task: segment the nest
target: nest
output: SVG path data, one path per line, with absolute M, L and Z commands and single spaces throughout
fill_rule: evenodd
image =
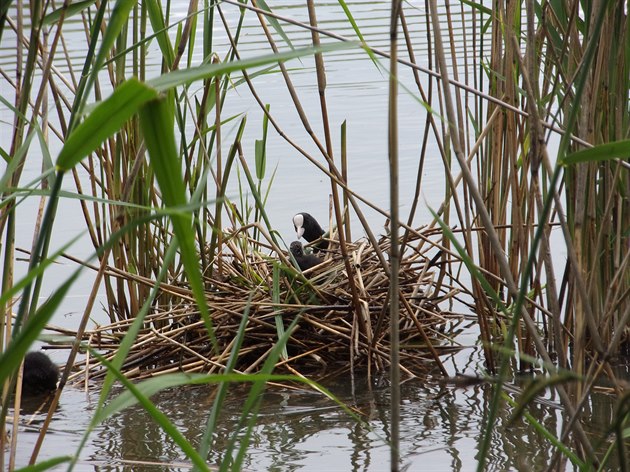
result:
M 225 235 L 218 251 L 206 270 L 207 299 L 218 349 L 214 349 L 205 324 L 188 288 L 183 285 L 162 285 L 159 303 L 147 317 L 123 367 L 123 372 L 130 378 L 140 379 L 171 372 L 221 372 L 231 353 L 239 327 L 245 318 L 245 332 L 236 367 L 239 372 L 256 372 L 282 333 L 298 318 L 286 346 L 286 353 L 276 366 L 276 372 L 304 373 L 316 378 L 350 369 L 386 370 L 390 366 L 389 316 L 389 278 L 383 263 L 389 249 L 389 238 L 380 238 L 377 249 L 365 239 L 346 245 L 347 265 L 337 244 L 333 240 L 322 264 L 303 273 L 290 266 L 289 256 L 272 244 L 265 246 L 251 239 L 248 231 L 239 230 Z M 457 348 L 451 340 L 463 317 L 442 307 L 450 307 L 460 291 L 444 282 L 452 280 L 446 270 L 451 264 L 426 234 L 418 229 L 406 242 L 400 265 L 400 367 L 411 376 L 441 367 L 439 355 Z M 107 358 L 112 358 L 132 321 L 126 320 L 85 332 L 84 341 Z M 86 375 L 93 379 L 104 376 L 105 371 L 100 365 L 90 363 L 88 358 L 80 366 L 81 372 L 74 374 L 75 380 Z

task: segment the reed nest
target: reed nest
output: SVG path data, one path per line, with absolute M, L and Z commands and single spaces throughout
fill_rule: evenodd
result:
M 147 317 L 123 367 L 123 372 L 130 378 L 140 379 L 171 372 L 196 372 L 219 373 L 227 362 L 243 317 L 247 316 L 244 339 L 238 355 L 237 371 L 250 373 L 258 370 L 279 338 L 279 325 L 286 330 L 295 318 L 300 317 L 287 344 L 287 357 L 280 360 L 275 371 L 307 374 L 318 379 L 348 369 L 368 369 L 372 372 L 389 369 L 389 279 L 380 257 L 386 257 L 390 242 L 385 236 L 380 239 L 377 249 L 365 239 L 347 245 L 347 254 L 354 277 L 349 277 L 338 245 L 333 241 L 321 264 L 303 273 L 292 266 L 287 253 L 281 251 L 272 243 L 266 245 L 251 239 L 248 230 L 226 233 L 218 251 L 206 270 L 206 294 L 219 351 L 214 351 L 206 328 L 189 289 L 183 284 L 162 284 L 160 302 Z M 441 366 L 439 355 L 456 349 L 452 338 L 463 317 L 443 307 L 451 307 L 461 291 L 446 282 L 455 280 L 447 272 L 453 261 L 447 261 L 430 240 L 438 234 L 417 230 L 407 240 L 401 261 L 400 282 L 400 316 L 401 368 L 410 375 L 416 375 Z M 85 332 L 83 341 L 109 359 L 113 357 L 133 320 L 125 320 Z M 97 379 L 105 375 L 105 370 L 87 357 L 73 377 Z

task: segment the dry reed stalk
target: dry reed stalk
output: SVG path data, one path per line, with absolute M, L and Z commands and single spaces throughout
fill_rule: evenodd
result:
M 350 264 L 348 256 L 348 250 L 346 244 L 345 232 L 342 230 L 343 226 L 343 216 L 338 191 L 338 187 L 334 180 L 330 179 L 335 220 L 338 231 L 339 246 L 345 266 L 346 273 L 350 282 L 350 288 L 352 295 L 353 304 L 356 309 L 355 314 L 363 334 L 369 338 L 370 334 L 366 321 L 360 309 L 362 305 L 359 298 L 355 281 L 354 267 Z M 335 172 L 332 141 L 326 101 L 326 78 L 323 57 L 322 53 L 315 53 L 315 60 L 318 88 L 326 148 L 325 158 L 328 162 L 331 173 Z M 317 28 L 317 22 L 315 9 L 313 0 L 307 0 L 307 7 L 311 26 Z M 318 32 L 312 28 L 311 33 L 313 47 L 320 47 L 320 41 Z M 288 82 L 288 86 L 293 87 Z M 345 181 L 347 180 L 340 176 Z
M 400 404 L 401 400 L 400 383 L 400 353 L 401 349 L 400 310 L 400 303 L 404 296 L 400 294 L 400 281 L 401 255 L 399 235 L 399 167 L 398 144 L 398 65 L 397 61 L 398 45 L 398 25 L 402 2 L 398 0 L 391 0 L 389 36 L 390 42 L 389 82 L 388 99 L 388 149 L 390 196 L 389 200 L 391 217 L 389 230 L 390 234 L 389 267 L 388 275 L 389 281 L 389 312 L 390 358 L 390 427 L 391 431 L 390 458 L 390 467 L 392 472 L 400 470 Z M 418 324 L 418 329 L 423 339 L 427 340 L 424 330 Z M 444 368 L 436 354 L 437 364 L 444 373 Z M 413 311 L 408 308 L 408 314 L 413 317 Z

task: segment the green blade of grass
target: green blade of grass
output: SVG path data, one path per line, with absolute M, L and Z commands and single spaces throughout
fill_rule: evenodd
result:
M 54 184 L 54 174 L 55 168 L 48 144 L 47 139 L 43 134 L 41 128 L 37 127 L 36 129 L 38 138 L 40 145 L 42 156 L 42 181 L 45 179 L 48 185 L 43 187 L 47 188 L 52 188 Z
M 215 215 L 220 215 L 223 210 L 224 203 L 226 202 L 225 194 L 234 160 L 237 153 L 238 147 L 243 135 L 247 120 L 245 115 L 241 121 L 232 145 L 231 146 L 225 163 L 225 167 L 221 182 L 221 187 L 217 193 L 217 199 L 215 203 Z M 214 259 L 218 238 L 218 233 L 222 228 L 213 228 L 210 240 L 209 253 L 212 259 Z
M 95 59 L 92 77 L 94 78 L 104 63 L 107 55 L 114 45 L 118 36 L 126 25 L 131 9 L 137 4 L 136 0 L 118 0 L 115 5 L 107 22 L 107 27 L 102 39 L 100 48 Z
M 564 444 L 542 424 L 537 420 L 528 412 L 524 409 L 523 415 L 528 422 L 538 433 L 544 437 L 563 454 L 580 470 L 586 470 L 586 464 L 577 457 L 577 455 Z M 513 406 L 516 406 L 516 402 L 509 397 L 506 393 L 503 393 L 504 400 Z
M 483 14 L 487 15 L 491 15 L 493 10 L 485 6 L 480 3 L 469 0 L 460 0 L 463 4 L 467 5 Z
M 70 288 L 76 280 L 82 269 L 83 268 L 79 268 L 56 290 L 46 302 L 39 307 L 32 317 L 27 320 L 23 327 L 10 343 L 7 348 L 0 356 L 0 385 L 17 369 L 29 348 L 36 339 L 65 298 Z
M 127 21 L 131 10 L 136 4 L 137 0 L 118 0 L 115 5 L 107 22 L 107 27 L 103 35 L 98 52 L 95 58 L 92 70 L 89 75 L 85 87 L 78 96 L 80 101 L 76 109 L 78 117 L 82 114 L 82 108 L 84 104 L 85 97 L 89 96 L 89 94 L 101 68 L 105 62 L 107 55 L 114 45 L 123 28 L 127 26 Z M 108 2 L 103 2 L 98 13 L 103 13 L 103 8 Z M 73 129 L 74 118 L 73 116 L 70 129 Z M 95 32 L 98 32 L 98 28 L 94 28 Z
M 164 17 L 160 3 L 155 0 L 148 0 L 144 3 L 146 4 L 150 21 L 163 57 L 166 62 L 168 68 L 170 69 L 174 61 L 174 56 L 173 47 L 170 41 L 170 39 L 166 31 L 166 26 L 164 21 Z
M 345 0 L 338 0 L 338 2 L 342 8 L 355 33 L 359 39 L 362 45 L 364 45 L 364 49 L 376 67 L 381 71 L 381 67 L 374 53 L 365 40 L 363 35 L 350 10 Z
M 77 241 L 85 234 L 83 232 L 64 245 L 50 257 L 42 261 L 34 267 L 23 277 L 15 284 L 0 295 L 0 306 L 7 306 L 10 300 L 14 297 L 29 284 L 31 283 L 39 276 L 65 252 Z M 19 325 L 18 320 L 16 320 L 15 325 Z
M 50 459 L 31 465 L 15 470 L 18 472 L 36 472 L 48 470 L 54 468 L 59 465 L 72 460 L 72 456 L 62 456 Z
M 171 373 L 144 380 L 136 384 L 130 382 L 134 387 L 136 391 L 126 390 L 110 401 L 105 408 L 98 412 L 95 417 L 98 423 L 123 410 L 137 404 L 142 404 L 141 397 L 149 398 L 165 389 L 190 385 L 226 384 L 235 383 L 278 382 L 298 382 L 314 388 L 336 403 L 354 419 L 361 421 L 345 404 L 329 391 L 314 381 L 304 377 L 286 374 L 270 374 L 256 373 L 252 374 L 232 373 L 227 374 Z M 123 376 L 121 372 L 105 359 L 104 364 L 114 373 L 116 377 Z M 92 351 L 99 360 L 103 359 L 97 351 Z
M 232 454 L 237 441 L 239 441 L 239 448 L 232 469 L 235 470 L 241 470 L 243 461 L 262 400 L 262 395 L 266 386 L 267 381 L 263 378 L 253 383 L 241 413 L 238 430 L 242 425 L 246 425 L 246 431 L 240 438 L 238 434 L 234 434 L 229 443 L 226 449 L 224 460 L 221 465 L 221 471 L 227 470 L 227 466 L 231 464 Z M 293 331 L 301 316 L 296 316 L 282 337 L 281 336 L 270 351 L 259 373 L 265 375 L 270 375 L 274 368 Z
M 157 98 L 157 92 L 133 77 L 122 84 L 114 91 L 110 97 L 99 104 L 95 108 L 83 122 L 75 128 L 66 141 L 58 157 L 56 165 L 58 170 L 67 171 L 100 146 L 103 141 L 119 130 L 121 126 L 137 112 L 141 106 L 150 100 Z
M 62 12 L 65 10 L 65 17 L 66 19 L 81 12 L 82 11 L 88 8 L 96 2 L 96 0 L 85 0 L 83 1 L 75 2 L 63 7 L 57 9 L 48 14 L 43 18 L 42 22 L 44 26 L 49 26 L 57 22 L 61 17 Z
M 113 134 L 146 103 L 151 100 L 157 98 L 157 91 L 165 91 L 180 85 L 222 74 L 279 61 L 283 61 L 317 52 L 329 51 L 354 46 L 353 44 L 343 43 L 341 44 L 318 48 L 306 48 L 276 55 L 268 55 L 253 59 L 215 64 L 208 64 L 193 68 L 175 71 L 161 76 L 146 83 L 141 82 L 134 78 L 129 79 L 118 87 L 109 98 L 97 105 L 84 122 L 77 126 L 74 132 L 69 136 L 60 153 L 56 165 L 59 170 L 68 170 L 90 153 L 97 149 L 102 142 Z
M 262 140 L 255 140 L 255 154 L 256 176 L 258 180 L 264 179 L 266 167 L 266 144 L 267 140 L 268 120 L 268 115 L 264 113 L 263 120 L 263 127 Z M 268 113 L 270 108 L 270 107 L 268 103 L 265 107 Z
M 162 199 L 166 206 L 176 207 L 186 204 L 186 191 L 181 171 L 181 164 L 178 156 L 173 129 L 173 116 L 171 104 L 165 97 L 148 102 L 140 111 L 140 123 L 156 178 L 162 192 Z M 192 217 L 190 213 L 182 213 L 171 216 L 171 221 L 180 246 L 181 255 L 191 288 L 197 301 L 201 315 L 215 350 L 218 348 L 206 301 L 199 263 L 199 259 L 196 254 L 194 234 L 192 226 Z
M 271 24 L 274 29 L 281 37 L 291 49 L 295 49 L 292 43 L 279 22 L 278 19 L 272 16 L 266 16 L 266 20 Z M 271 13 L 271 10 L 265 0 L 258 0 L 256 2 L 261 9 Z
M 166 250 L 164 257 L 163 264 L 149 295 L 134 319 L 124 336 L 111 363 L 114 368 L 120 370 L 140 330 L 144 325 L 145 318 L 151 308 L 160 288 L 161 281 L 165 279 L 168 269 L 175 257 L 177 248 L 176 237 L 171 243 Z M 102 385 L 98 401 L 97 407 L 91 422 L 84 432 L 76 454 L 75 458 L 69 467 L 69 472 L 72 470 L 74 465 L 96 424 L 94 418 L 98 415 L 98 411 L 103 408 L 108 397 L 113 384 L 116 378 L 113 372 L 108 371 Z M 113 235 L 110 239 L 116 241 L 119 234 L 124 235 L 127 228 L 125 227 Z
M 619 141 L 601 144 L 593 147 L 575 152 L 568 155 L 562 160 L 562 165 L 571 165 L 588 162 L 592 162 L 609 160 L 617 158 L 627 159 L 630 155 L 630 140 Z
M 272 302 L 274 305 L 274 311 L 279 311 L 278 307 L 280 304 L 280 275 L 279 262 L 274 260 L 273 267 L 272 296 Z M 285 333 L 283 319 L 281 313 L 277 313 L 274 315 L 278 337 L 278 339 L 282 339 Z M 282 358 L 286 360 L 288 357 L 286 346 L 282 350 Z
M 515 403 L 516 407 L 508 421 L 508 425 L 510 425 L 516 421 L 526 410 L 527 406 L 539 395 L 547 389 L 557 384 L 566 382 L 579 380 L 579 376 L 573 372 L 569 371 L 562 371 L 550 376 L 538 376 L 531 381 Z
M 188 84 L 198 80 L 205 79 L 219 75 L 228 74 L 234 71 L 261 66 L 276 62 L 284 62 L 296 58 L 309 55 L 320 52 L 322 53 L 357 47 L 355 42 L 345 42 L 315 47 L 303 48 L 277 54 L 272 54 L 264 55 L 254 58 L 228 62 L 206 64 L 196 67 L 174 71 L 150 80 L 146 83 L 160 91 L 165 91 L 175 87 Z
M 123 385 L 136 399 L 151 416 L 156 424 L 158 424 L 173 441 L 178 445 L 181 450 L 196 466 L 202 470 L 210 470 L 204 459 L 198 454 L 196 450 L 164 413 L 157 408 L 153 402 L 142 392 L 140 388 L 127 379 L 115 366 L 95 351 L 92 349 L 92 355 L 96 357 Z M 149 385 L 164 386 L 161 388 L 168 388 L 169 380 L 166 376 L 161 376 L 152 380 Z M 140 385 L 146 385 L 146 381 L 144 383 Z
M 213 406 L 207 421 L 206 429 L 203 436 L 199 449 L 201 456 L 206 457 L 211 448 L 212 440 L 215 436 L 216 427 L 218 423 L 219 416 L 225 400 L 227 396 L 228 390 L 230 384 L 226 382 L 222 382 L 219 386 Z M 225 367 L 224 374 L 231 374 L 235 368 L 243 341 L 245 337 L 245 332 L 249 319 L 252 296 L 251 293 L 236 334 L 231 352 Z
M 9 160 L 4 173 L 0 181 L 0 192 L 4 194 L 8 184 L 15 172 L 23 163 L 26 156 L 35 132 L 31 132 L 26 137 L 22 144 L 18 149 L 14 156 Z M 5 203 L 6 200 L 2 202 Z
M 283 61 L 317 52 L 331 51 L 356 46 L 350 42 L 317 48 L 306 48 L 276 55 L 267 55 L 252 59 L 227 63 L 207 64 L 194 68 L 174 71 L 144 83 L 132 78 L 120 85 L 109 98 L 99 104 L 68 138 L 58 157 L 57 168 L 61 170 L 68 170 L 93 151 L 106 139 L 113 134 L 146 103 L 151 100 L 157 98 L 157 91 L 166 91 L 175 87 L 188 84 L 194 81 L 274 62 Z

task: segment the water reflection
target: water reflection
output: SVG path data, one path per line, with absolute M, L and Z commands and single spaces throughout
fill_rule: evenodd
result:
M 253 432 L 244 466 L 246 470 L 278 470 L 381 471 L 389 468 L 389 391 L 386 379 L 377 379 L 370 384 L 365 376 L 356 377 L 354 392 L 347 375 L 327 383 L 327 387 L 343 401 L 360 411 L 365 422 L 357 423 L 322 395 L 310 391 L 272 389 L 264 395 L 261 411 Z M 401 427 L 401 452 L 406 470 L 444 470 L 465 471 L 476 468 L 478 449 L 492 394 L 491 386 L 485 383 L 463 387 L 442 384 L 435 378 L 409 380 L 402 385 Z M 95 461 L 133 461 L 186 462 L 185 457 L 140 407 L 132 407 L 108 420 L 93 442 Z M 521 420 L 509 424 L 511 409 L 503 406 L 497 417 L 487 464 L 487 470 L 542 470 L 550 463 L 552 451 L 547 440 L 530 425 Z M 201 439 L 211 404 L 212 389 L 195 387 L 164 392 L 152 398 L 195 446 Z M 218 463 L 222 458 L 221 453 L 234 433 L 247 392 L 242 386 L 233 389 L 222 415 L 216 438 L 216 449 L 209 454 L 209 463 Z M 529 412 L 551 432 L 559 434 L 563 415 L 552 397 L 532 406 Z M 598 402 L 597 409 L 588 415 L 610 421 L 613 409 L 612 402 Z
M 78 449 L 82 436 L 88 425 L 92 415 L 89 404 L 84 394 L 76 389 L 69 388 L 64 391 L 59 405 L 54 413 L 39 455 L 39 461 L 73 453 Z M 42 403 L 41 398 L 32 398 L 23 400 L 17 435 L 16 467 L 23 467 L 27 465 L 35 446 L 40 430 L 44 423 L 50 404 L 50 398 L 44 398 Z M 9 454 L 5 450 L 5 468 L 8 464 Z M 59 466 L 56 470 L 65 470 L 66 466 Z M 15 412 L 10 408 L 9 417 Z M 10 428 L 9 432 L 12 436 L 15 432 Z M 91 465 L 88 469 L 82 470 L 92 470 Z M 77 470 L 81 470 L 80 466 Z
M 360 412 L 363 422 L 356 422 L 321 394 L 308 390 L 295 390 L 272 387 L 265 393 L 243 466 L 245 471 L 380 471 L 389 469 L 390 401 L 388 378 L 384 376 L 369 381 L 365 375 L 357 375 L 352 383 L 347 374 L 323 383 L 340 399 Z M 440 378 L 428 376 L 403 382 L 401 393 L 401 453 L 405 470 L 440 470 L 467 471 L 476 469 L 478 450 L 492 395 L 491 385 L 483 383 L 462 387 L 442 382 Z M 190 462 L 141 407 L 135 405 L 108 419 L 94 431 L 80 457 L 76 471 L 144 470 L 190 470 Z M 549 442 L 530 425 L 521 420 L 509 424 L 512 409 L 504 405 L 498 413 L 491 441 L 486 470 L 544 470 L 551 461 L 553 451 Z M 94 392 L 87 397 L 78 389 L 66 388 L 43 445 L 40 460 L 76 452 L 93 413 L 91 402 L 99 392 Z M 213 403 L 213 387 L 167 389 L 151 398 L 195 447 L 200 442 Z M 593 394 L 584 409 L 583 424 L 601 457 L 610 443 L 604 439 L 615 414 L 615 404 L 612 396 L 603 392 Z M 216 464 L 236 430 L 248 389 L 241 385 L 232 388 L 220 420 L 215 446 L 208 456 L 209 463 Z M 557 398 L 549 394 L 531 405 L 528 412 L 550 432 L 559 435 L 565 415 Z M 26 466 L 38 435 L 37 430 L 44 418 L 44 413 L 34 414 L 23 411 L 18 439 L 17 466 Z M 614 456 L 606 470 L 617 470 L 618 458 Z M 524 387 L 526 379 L 516 384 Z M 566 469 L 574 470 L 569 462 Z

